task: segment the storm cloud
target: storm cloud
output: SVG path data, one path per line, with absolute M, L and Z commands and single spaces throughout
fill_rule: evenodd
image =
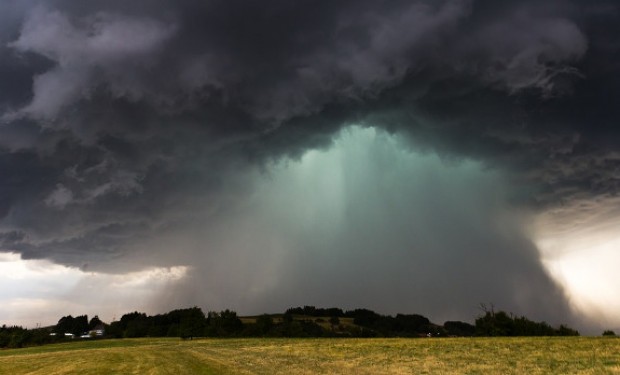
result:
M 366 306 L 387 312 L 422 312 L 433 318 L 469 319 L 481 301 L 554 322 L 576 319 L 564 291 L 548 274 L 528 224 L 533 216 L 588 199 L 603 207 L 617 194 L 620 162 L 616 101 L 618 97 L 618 6 L 612 1 L 497 2 L 469 0 L 376 2 L 372 1 L 131 1 L 82 2 L 9 0 L 0 5 L 0 238 L 3 250 L 17 253 L 25 259 L 47 259 L 63 265 L 113 274 L 136 272 L 152 267 L 191 266 L 183 280 L 163 288 L 152 309 L 199 303 L 208 308 L 232 308 L 251 313 L 299 304 Z

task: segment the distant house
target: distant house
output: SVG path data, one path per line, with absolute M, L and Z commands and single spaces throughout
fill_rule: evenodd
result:
M 102 324 L 100 324 L 96 326 L 91 330 L 87 332 L 89 333 L 87 334 L 89 338 L 94 337 L 103 337 L 105 334 L 105 326 Z
M 80 338 L 84 339 L 95 338 L 100 338 L 104 336 L 105 334 L 105 327 L 103 324 L 99 324 L 92 329 L 87 332 L 84 332 L 81 336 L 80 334 Z

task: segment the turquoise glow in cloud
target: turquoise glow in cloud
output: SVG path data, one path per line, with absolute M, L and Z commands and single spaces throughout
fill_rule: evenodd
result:
M 208 224 L 200 229 L 202 242 L 197 246 L 193 262 L 200 265 L 190 277 L 191 282 L 166 296 L 170 305 L 197 298 L 206 306 L 229 307 L 248 313 L 279 311 L 293 305 L 341 306 L 345 308 L 366 307 L 387 313 L 414 312 L 426 314 L 440 322 L 449 319 L 470 319 L 477 316 L 479 303 L 491 303 L 509 311 L 555 322 L 565 322 L 572 317 L 562 292 L 547 274 L 539 260 L 538 252 L 523 230 L 528 213 L 517 209 L 509 203 L 513 189 L 505 175 L 471 160 L 444 160 L 434 153 L 417 153 L 404 138 L 370 127 L 350 126 L 338 133 L 329 147 L 306 152 L 298 159 L 281 159 L 256 172 L 252 186 L 238 202 L 220 211 L 216 225 Z

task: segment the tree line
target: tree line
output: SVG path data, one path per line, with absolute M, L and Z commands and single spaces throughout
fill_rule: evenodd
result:
M 422 315 L 410 314 L 383 315 L 367 309 L 357 309 L 346 311 L 339 308 L 319 308 L 312 306 L 288 308 L 283 314 L 265 314 L 254 317 L 240 318 L 235 311 L 227 310 L 217 312 L 211 311 L 206 314 L 198 307 L 173 310 L 167 313 L 150 316 L 145 313 L 137 311 L 125 314 L 117 321 L 106 324 L 96 316 L 89 320 L 86 315 L 62 317 L 55 326 L 28 330 L 17 326 L 0 326 L 0 348 L 14 348 L 70 340 L 76 337 L 101 338 L 175 337 L 187 339 L 198 337 L 422 337 L 519 336 L 568 336 L 579 335 L 578 331 L 563 325 L 555 328 L 544 322 L 535 322 L 523 316 L 514 316 L 505 312 L 484 309 L 484 313 L 476 318 L 474 324 L 460 321 L 447 321 L 442 325 L 435 324 Z M 104 329 L 105 333 L 102 337 L 92 334 L 94 328 Z

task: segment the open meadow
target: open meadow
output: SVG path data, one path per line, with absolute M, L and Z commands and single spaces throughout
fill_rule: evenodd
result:
M 82 341 L 29 348 L 0 351 L 0 374 L 164 374 L 428 374 L 585 374 L 620 373 L 620 339 L 577 337 L 544 337 L 538 338 L 350 339 L 201 339 L 193 340 L 167 339 L 137 339 Z

